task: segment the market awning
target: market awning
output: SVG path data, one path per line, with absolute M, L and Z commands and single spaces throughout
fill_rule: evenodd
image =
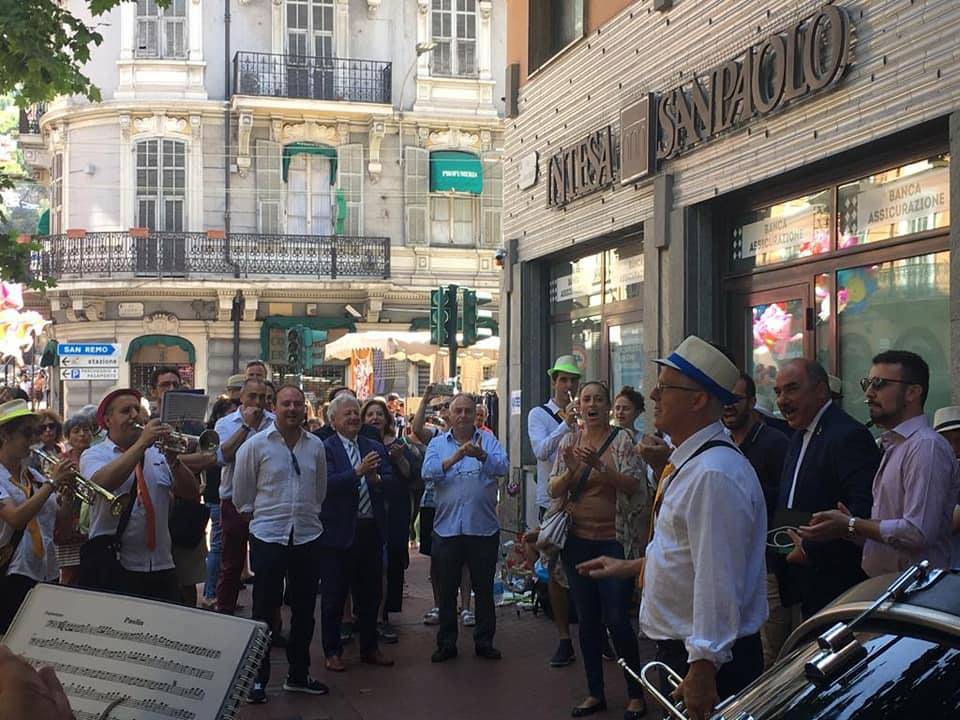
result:
M 336 183 L 337 165 L 337 152 L 335 148 L 329 147 L 307 142 L 297 142 L 284 145 L 282 153 L 282 180 L 287 183 L 288 177 L 289 167 L 292 157 L 299 154 L 316 155 L 327 157 L 330 161 L 330 185 Z
M 188 340 L 179 336 L 161 335 L 147 335 L 138 337 L 133 340 L 128 347 L 125 360 L 130 363 L 132 359 L 141 348 L 151 346 L 178 347 L 188 354 L 188 361 L 192 364 L 196 362 L 196 352 L 193 344 Z
M 435 151 L 430 154 L 430 192 L 461 192 L 479 195 L 483 189 L 483 173 L 481 161 L 478 156 L 471 153 L 459 151 Z

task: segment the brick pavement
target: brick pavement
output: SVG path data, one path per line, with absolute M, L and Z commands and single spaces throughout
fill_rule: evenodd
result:
M 346 646 L 344 657 L 349 669 L 344 673 L 328 673 L 323 667 L 323 655 L 319 640 L 319 601 L 317 615 L 317 629 L 312 647 L 313 675 L 331 687 L 330 696 L 316 697 L 282 692 L 281 686 L 286 673 L 284 650 L 272 651 L 272 677 L 266 706 L 244 706 L 239 716 L 244 720 L 381 720 L 441 718 L 445 720 L 533 720 L 570 717 L 570 709 L 586 696 L 586 684 L 580 660 L 565 669 L 551 669 L 547 663 L 555 648 L 556 634 L 548 618 L 508 606 L 498 608 L 498 625 L 495 643 L 505 656 L 498 663 L 475 658 L 471 638 L 461 631 L 458 658 L 436 666 L 429 661 L 435 645 L 435 628 L 422 625 L 422 615 L 433 603 L 427 576 L 428 559 L 411 550 L 411 566 L 407 575 L 408 595 L 404 600 L 404 612 L 390 617 L 400 633 L 400 644 L 383 646 L 384 653 L 397 660 L 393 668 L 376 668 L 359 664 L 356 641 Z M 612 662 L 604 663 L 609 710 L 597 718 L 620 718 L 626 701 L 625 684 Z M 645 660 L 653 656 L 651 643 L 641 641 L 641 658 Z M 250 608 L 249 589 L 244 589 L 241 602 Z

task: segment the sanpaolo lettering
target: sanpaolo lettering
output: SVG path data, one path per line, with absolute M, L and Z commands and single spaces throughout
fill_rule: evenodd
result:
M 826 5 L 814 14 L 750 47 L 739 56 L 701 75 L 694 73 L 690 82 L 660 95 L 657 101 L 657 160 L 666 160 L 753 118 L 767 115 L 835 84 L 842 76 L 849 62 L 851 25 L 847 12 L 841 7 Z

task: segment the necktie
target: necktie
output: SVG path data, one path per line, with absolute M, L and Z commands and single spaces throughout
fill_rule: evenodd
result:
M 145 515 L 145 539 L 147 548 L 151 551 L 155 550 L 156 546 L 156 523 L 155 512 L 145 479 L 142 465 L 142 461 L 136 465 L 135 470 L 138 498 L 144 507 Z
M 361 477 L 358 484 L 359 495 L 358 512 L 358 516 L 363 517 L 370 515 L 372 507 L 367 484 L 365 477 Z M 354 467 L 360 464 L 361 460 L 358 445 L 352 441 L 348 441 L 348 450 L 351 462 Z
M 28 523 L 26 529 L 30 537 L 32 550 L 36 557 L 42 557 L 43 553 L 43 545 L 42 536 L 38 520 L 39 512 Z M 32 496 L 33 492 L 32 481 L 28 471 L 24 469 L 22 479 L 23 483 L 22 485 L 14 480 L 14 484 L 23 491 L 24 495 L 28 499 Z
M 661 507 L 667 484 L 667 479 L 676 469 L 674 465 L 668 462 L 661 473 L 656 492 L 653 507 L 653 511 L 649 528 L 647 541 L 648 545 L 652 539 L 654 532 L 655 522 Z

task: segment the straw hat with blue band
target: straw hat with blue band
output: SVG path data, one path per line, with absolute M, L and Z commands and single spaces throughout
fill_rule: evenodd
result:
M 941 433 L 953 430 L 960 430 L 960 406 L 947 406 L 937 410 L 934 417 L 933 428 L 936 432 Z
M 26 401 L 17 399 L 0 404 L 0 425 L 2 425 L 19 418 L 26 417 L 39 417 L 39 414 L 31 411 Z
M 579 367 L 575 355 L 563 355 L 558 357 L 553 367 L 546 372 L 552 379 L 558 373 L 564 373 L 581 377 L 582 371 Z
M 732 392 L 740 376 L 739 370 L 721 351 L 697 336 L 690 335 L 667 357 L 654 360 L 656 364 L 672 368 L 700 385 L 709 393 L 720 400 L 725 405 L 733 404 L 742 398 Z

